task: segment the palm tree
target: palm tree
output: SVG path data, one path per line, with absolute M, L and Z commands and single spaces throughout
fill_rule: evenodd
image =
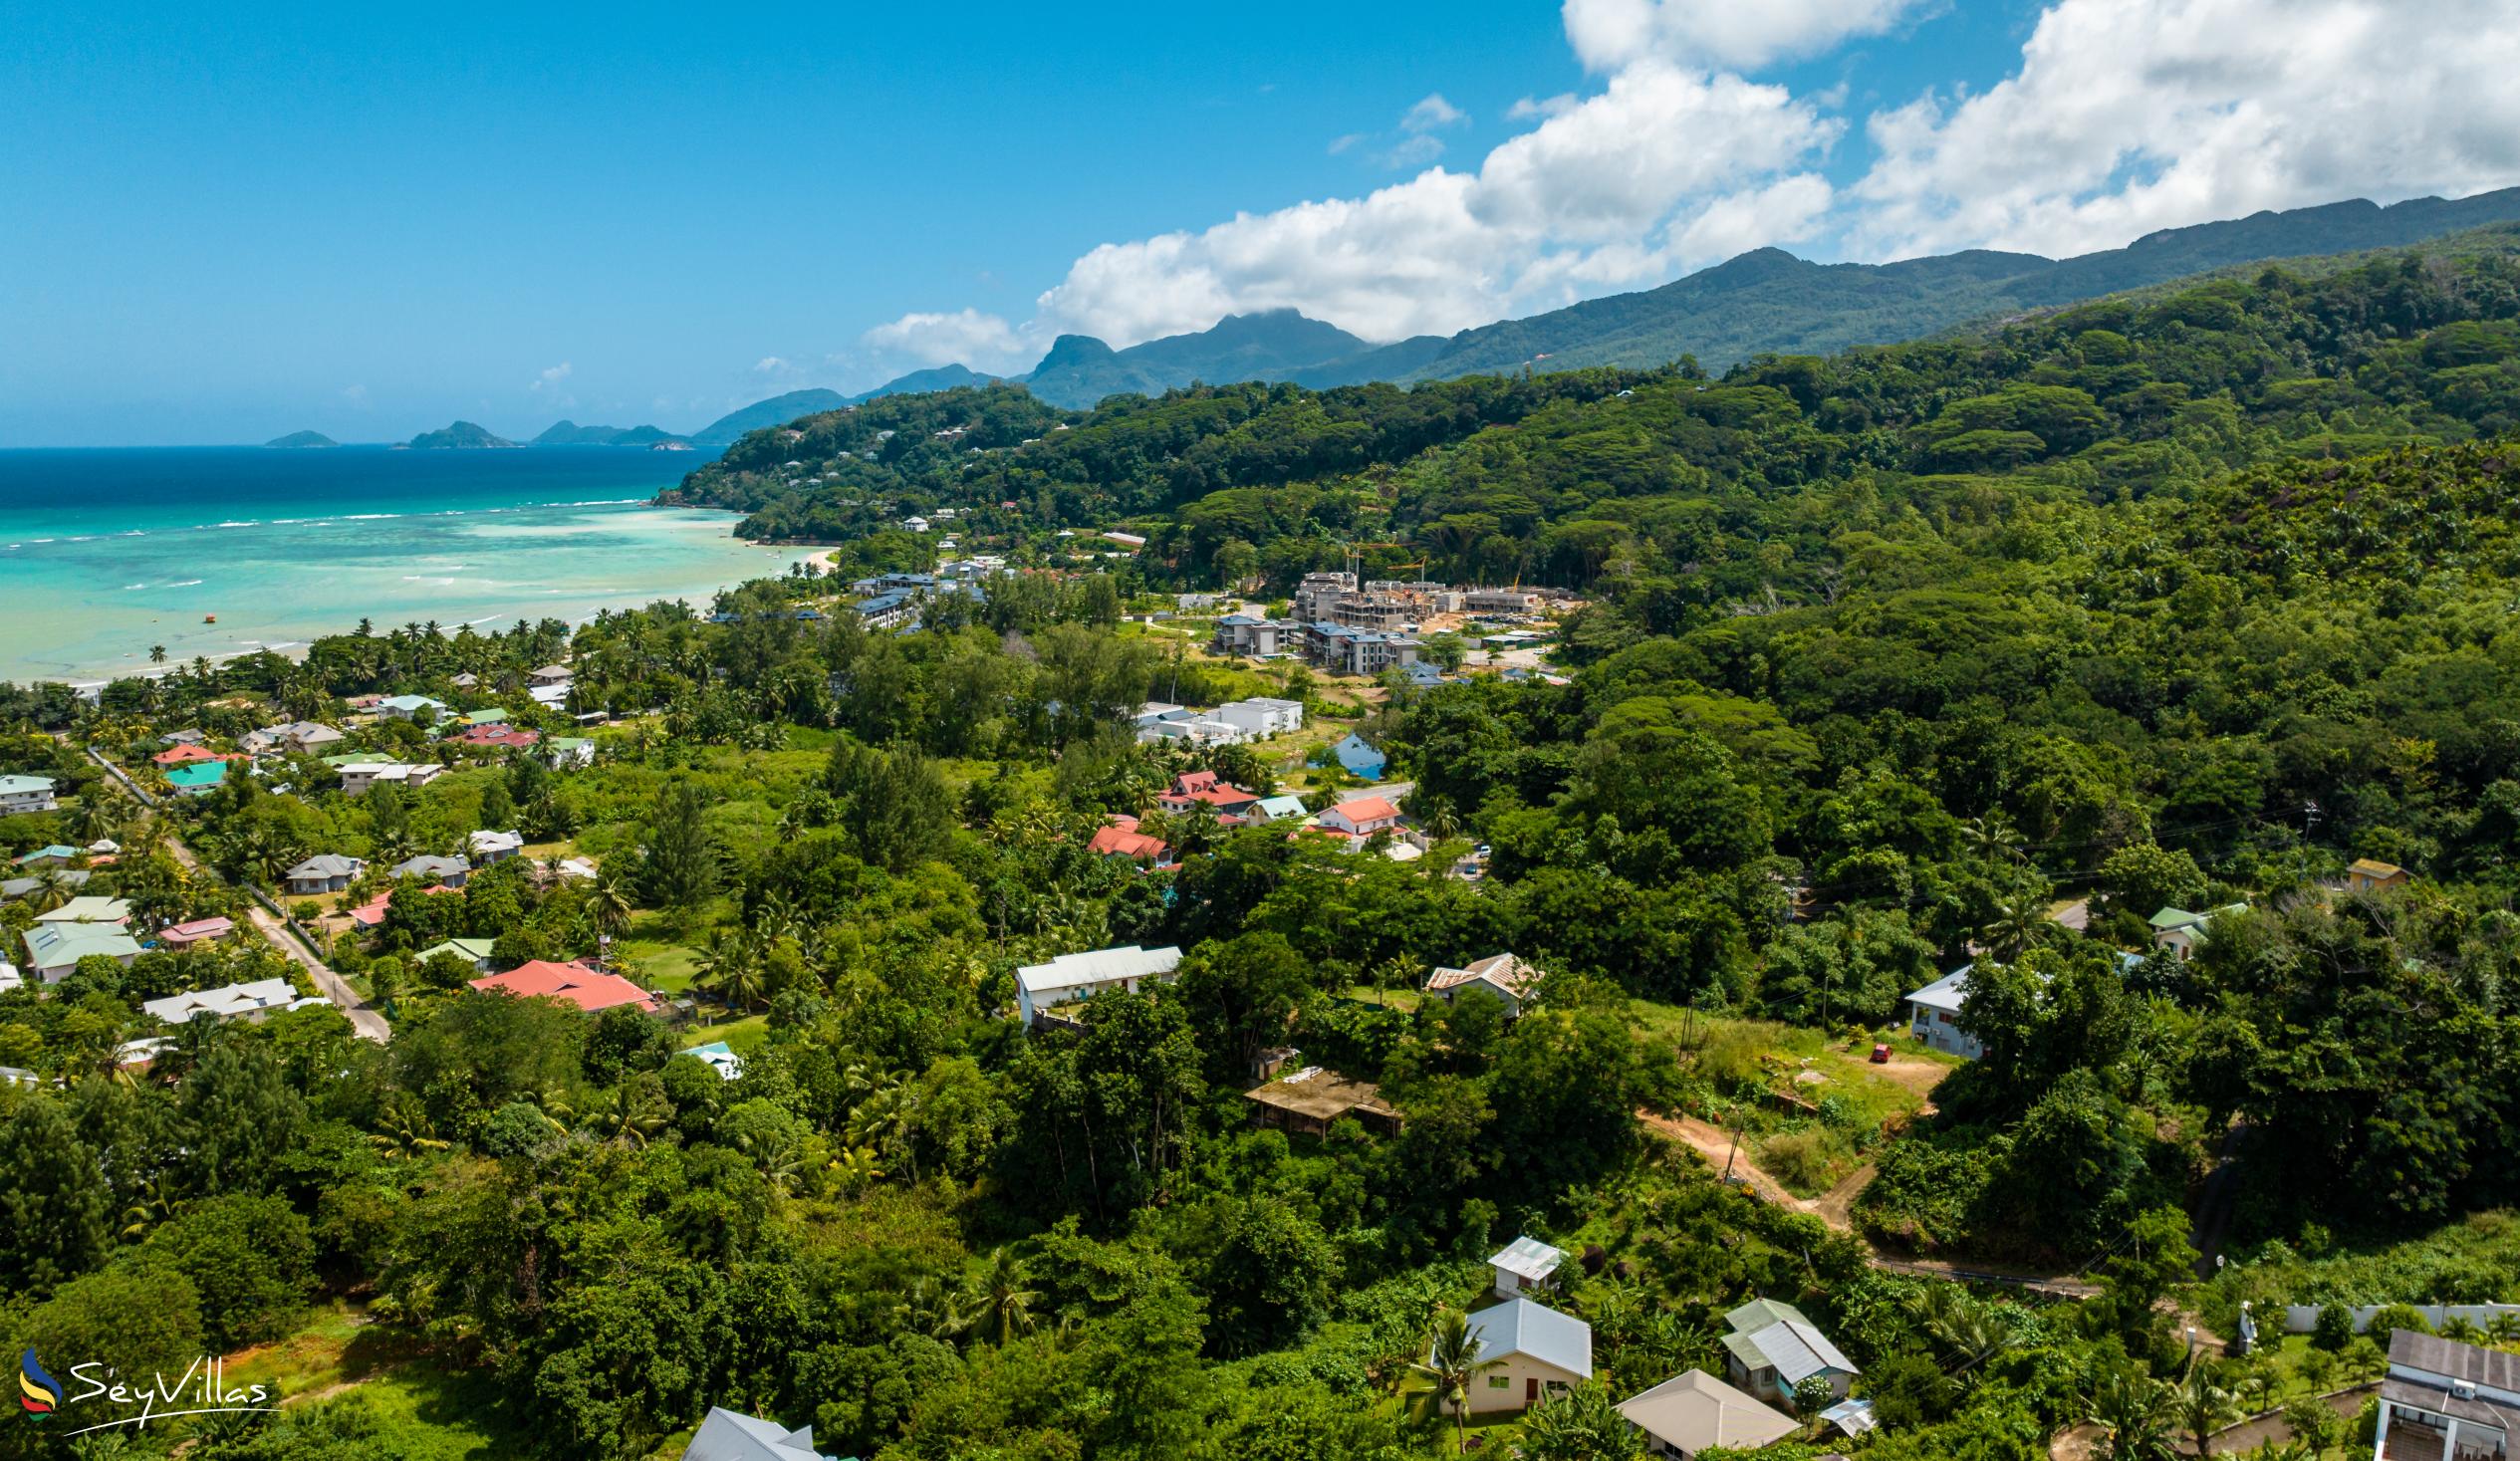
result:
M 587 905 L 600 933 L 617 939 L 625 935 L 630 928 L 634 908 L 627 877 L 613 866 L 601 867 L 587 891 Z
M 2129 1368 L 2116 1368 L 2107 1373 L 2089 1396 L 2088 1419 L 2102 1430 L 2107 1446 L 2106 1461 L 2166 1461 L 2169 1456 L 2169 1386 Z
M 152 644 L 148 652 L 150 663 L 155 664 L 163 664 L 167 657 L 167 650 L 163 644 Z
M 388 1105 L 379 1113 L 377 1131 L 370 1135 L 371 1142 L 388 1155 L 405 1158 L 448 1148 L 451 1143 L 436 1137 L 426 1115 L 406 1098 Z
M 2016 896 L 2012 901 L 1999 905 L 1995 916 L 1979 931 L 1979 938 L 1989 951 L 2006 960 L 2016 959 L 2039 940 L 2047 923 L 2044 908 L 2028 898 Z
M 69 869 L 56 865 L 44 868 L 36 874 L 36 886 L 26 899 L 36 913 L 47 912 L 63 907 L 74 894 L 79 882 L 70 875 Z
M 894 1319 L 896 1324 L 933 1339 L 947 1340 L 969 1330 L 974 1318 L 963 1306 L 962 1296 L 946 1289 L 925 1277 L 914 1282 L 895 1306 Z
M 912 1185 L 920 1181 L 915 1158 L 915 1119 L 919 1103 L 915 1090 L 895 1078 L 889 1077 L 851 1112 L 846 1138 L 851 1145 L 866 1145 L 907 1157 Z
M 2217 1383 L 2211 1368 L 2202 1362 L 2191 1362 L 2186 1374 L 2171 1395 L 2171 1405 L 2181 1428 L 2193 1439 L 2197 1457 L 2209 1456 L 2212 1433 L 2244 1417 L 2237 1397 L 2231 1390 Z
M 1502 1360 L 1482 1360 L 1483 1340 L 1471 1330 L 1465 1313 L 1445 1306 L 1437 1310 L 1430 1329 L 1427 1358 L 1412 1362 L 1403 1383 L 1411 1393 L 1411 1408 L 1423 1412 L 1429 1409 L 1438 1414 L 1448 1405 L 1456 1423 L 1456 1442 L 1466 1442 L 1466 1402 L 1473 1380 Z
M 640 1100 L 631 1088 L 626 1085 L 602 1092 L 590 1104 L 584 1126 L 605 1141 L 635 1147 L 644 1146 L 650 1137 L 665 1126 L 665 1115 Z
M 1003 1347 L 1014 1335 L 1032 1328 L 1032 1306 L 1042 1295 L 1028 1287 L 1029 1276 L 1020 1260 L 1003 1246 L 991 1251 L 986 1269 L 971 1288 L 979 1325 L 993 1333 L 995 1343 Z
M 748 1009 L 759 1000 L 762 992 L 762 973 L 758 944 L 748 932 L 728 937 L 720 930 L 713 930 L 697 961 L 697 984 L 731 1007 Z
M 2010 1310 L 1977 1302 L 1956 1285 L 1934 1284 L 1919 1289 L 1913 1308 L 1919 1329 L 1946 1350 L 1945 1366 L 1955 1381 L 2016 1342 L 2019 1323 Z

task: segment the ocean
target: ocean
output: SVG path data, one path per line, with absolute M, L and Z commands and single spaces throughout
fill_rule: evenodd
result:
M 307 450 L 253 448 L 0 449 L 0 679 L 90 681 L 147 671 L 156 645 L 171 663 L 293 647 L 370 619 L 380 629 L 412 622 L 505 627 L 519 618 L 580 620 L 602 609 L 681 598 L 702 609 L 717 588 L 783 572 L 801 554 L 750 547 L 731 536 L 732 514 L 647 507 L 648 499 L 705 459 L 701 454 L 605 447 L 430 451 L 352 446 Z

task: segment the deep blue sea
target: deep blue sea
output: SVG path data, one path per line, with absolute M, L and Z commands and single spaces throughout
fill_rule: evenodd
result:
M 307 450 L 248 448 L 0 449 L 0 679 L 95 679 L 146 671 L 157 646 L 170 662 L 295 646 L 360 621 L 507 624 L 520 617 L 582 619 L 601 609 L 681 597 L 699 606 L 719 587 L 782 571 L 797 554 L 752 548 L 730 537 L 735 516 L 644 505 L 707 456 L 621 448 L 412 451 L 356 446 Z

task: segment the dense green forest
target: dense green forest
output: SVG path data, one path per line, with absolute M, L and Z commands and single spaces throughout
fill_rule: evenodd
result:
M 887 398 L 750 436 L 684 486 L 771 536 L 841 539 L 852 572 L 933 557 L 898 519 L 944 506 L 1017 572 L 897 632 L 869 629 L 817 571 L 581 624 L 360 632 L 105 690 L 0 689 L 2 771 L 60 777 L 64 808 L 0 819 L 9 852 L 118 843 L 86 882 L 153 924 L 245 909 L 312 852 L 367 858 L 356 884 L 289 904 L 391 1032 L 361 1040 L 335 1008 L 159 1028 L 141 999 L 302 970 L 264 942 L 83 961 L 60 983 L 1 993 L 0 1222 L 0 1329 L 61 1366 L 92 1355 L 137 1373 L 215 1351 L 302 1388 L 283 1413 L 152 1428 L 124 1453 L 221 1461 L 666 1454 L 713 1403 L 816 1427 L 825 1450 L 884 1459 L 1409 1458 L 1458 1453 L 1474 1361 L 1446 1362 L 1446 1320 L 1482 1300 L 1490 1252 L 1527 1233 L 1571 1255 L 1553 1304 L 1592 1326 L 1594 1379 L 1471 1437 L 1537 1461 L 1635 1456 L 1608 1403 L 1724 1356 L 1723 1315 L 1754 1296 L 1799 1304 L 1855 1363 L 1882 1427 L 1854 1443 L 1811 1427 L 1763 1455 L 2032 1461 L 2069 1428 L 2128 1461 L 2288 1399 L 2313 1453 L 2348 1444 L 2321 1394 L 2376 1370 L 2378 1344 L 2331 1325 L 2237 1360 L 2219 1354 L 2241 1305 L 2520 1300 L 2520 273 L 2488 251 L 2260 275 L 2078 308 L 1974 339 L 1741 365 L 1342 388 L 1218 387 L 1062 413 L 1009 386 Z M 1553 627 L 1560 682 L 1475 673 L 1420 690 L 1198 657 L 1146 618 L 1160 587 L 1285 584 L 1355 543 L 1435 576 L 1559 585 L 1584 596 Z M 146 814 L 72 748 L 145 769 L 177 728 L 223 746 L 282 716 L 339 722 L 373 693 L 418 693 L 555 738 L 608 713 L 587 762 L 452 743 L 416 720 L 355 721 L 357 755 L 448 763 L 426 786 L 349 794 L 338 765 L 292 755 Z M 1352 730 L 1388 752 L 1421 856 L 1154 807 L 1171 778 L 1199 769 L 1321 809 L 1351 786 L 1321 752 Z M 1089 1000 L 1073 1029 L 1018 1026 L 1016 968 L 1129 943 L 1183 951 L 1176 981 Z M 486 940 L 492 965 L 599 956 L 699 1023 L 477 992 L 448 938 Z M 1399 1128 L 1258 1129 L 1245 1094 L 1282 1046 L 1382 1092 Z M 1308 706 L 1302 737 L 1190 751 L 1133 736 L 1139 701 L 1211 704 L 1261 692 Z M 1418 997 L 1427 973 L 1508 949 L 1546 972 L 1529 1009 Z M 1906 1036 L 1901 997 L 1965 964 L 1974 1062 L 1936 1058 Z M 447 893 L 386 866 L 512 826 L 534 847 Z M 2041 1273 L 2076 1297 L 2051 1302 L 1872 1262 L 1934 1257 Z M 1088 848 L 1110 814 L 1140 815 L 1180 855 L 1152 868 Z M 1054 534 L 1129 523 L 1149 541 L 1116 572 L 1087 572 Z M 2152 942 L 2153 912 L 2240 905 L 2184 960 Z M 1675 1134 L 1695 1122 L 1786 1191 L 1724 1182 Z M 562 654 L 576 670 L 565 708 L 535 701 L 527 675 Z M 0 917 L 20 931 L 70 890 L 40 877 Z M 2400 865 L 2403 885 L 2347 889 L 2354 857 Z M 0 1454 L 52 1454 L 37 1427 L 8 1426 Z M 732 1080 L 687 1051 L 707 1039 L 741 1055 Z M 137 1072 L 118 1052 L 152 1036 L 172 1043 Z

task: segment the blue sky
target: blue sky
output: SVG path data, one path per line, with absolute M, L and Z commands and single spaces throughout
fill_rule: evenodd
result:
M 2302 12 L 2322 12 L 2310 42 L 2340 41 L 2376 0 L 1770 0 L 1751 16 L 1698 0 L 1574 0 L 1566 6 L 1448 3 L 744 8 L 664 14 L 626 7 L 262 7 L 249 19 L 73 3 L 19 11 L 0 82 L 0 445 L 245 441 L 308 425 L 349 440 L 389 440 L 458 416 L 529 435 L 558 417 L 689 429 L 739 403 L 807 383 L 857 388 L 939 359 L 1020 370 L 1063 329 L 1129 341 L 1208 324 L 1227 310 L 1289 304 L 1373 338 L 1450 328 L 1666 279 L 1767 241 L 1819 258 L 1880 258 L 1986 242 L 2063 252 L 2120 244 L 2152 226 L 2363 193 L 2462 192 L 2517 179 L 2477 62 L 2441 61 L 2442 117 L 2394 122 L 2379 143 L 2278 147 L 2337 79 L 2270 56 L 2303 49 Z M 2201 38 L 2160 44 L 2168 8 Z

